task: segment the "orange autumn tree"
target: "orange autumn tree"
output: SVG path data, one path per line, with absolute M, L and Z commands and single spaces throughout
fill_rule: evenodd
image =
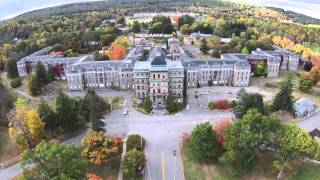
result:
M 108 162 L 114 157 L 120 154 L 122 150 L 121 146 L 122 146 L 121 140 L 118 138 L 108 135 L 104 132 L 92 132 L 82 139 L 81 144 L 83 147 L 82 155 L 87 158 L 88 158 L 90 162 L 96 165 L 100 165 Z
M 127 52 L 126 48 L 123 46 L 119 44 L 111 44 L 113 45 L 109 48 L 108 53 L 109 54 L 107 54 L 110 60 L 122 60 L 125 56 Z
M 230 126 L 232 124 L 231 120 L 225 119 L 221 119 L 220 121 L 216 123 L 213 127 L 213 129 L 217 134 L 217 142 L 220 144 L 222 144 L 224 140 L 225 131 L 226 127 Z

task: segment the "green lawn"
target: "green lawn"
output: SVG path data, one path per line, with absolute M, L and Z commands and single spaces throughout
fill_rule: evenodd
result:
M 319 180 L 320 178 L 320 164 L 316 164 L 308 162 L 305 163 L 301 164 L 298 169 L 297 174 L 291 179 L 296 180 L 307 180 L 305 179 L 312 180 Z
M 251 81 L 251 85 L 253 85 L 265 90 L 271 92 L 275 94 L 279 91 L 280 84 L 288 75 L 292 78 L 294 86 L 294 90 L 293 95 L 296 100 L 301 99 L 299 98 L 306 97 L 311 99 L 317 104 L 315 105 L 320 106 L 320 83 L 319 83 L 313 87 L 310 91 L 306 93 L 299 90 L 299 75 L 298 77 L 296 73 L 286 71 L 282 71 L 279 75 L 279 77 L 273 78 L 256 77 L 252 77 Z
M 256 163 L 256 167 L 250 172 L 240 177 L 238 176 L 234 176 L 233 170 L 229 166 L 218 163 L 202 164 L 196 161 L 192 160 L 191 156 L 186 147 L 181 148 L 181 156 L 183 164 L 185 176 L 186 180 L 240 180 L 238 179 L 250 180 L 254 179 L 271 180 L 276 179 L 276 175 L 274 173 L 272 169 L 272 162 L 277 158 L 269 153 L 261 153 L 258 155 L 258 159 Z M 284 179 L 287 180 L 320 180 L 320 165 L 309 162 L 300 162 L 297 168 L 295 175 L 287 173 Z

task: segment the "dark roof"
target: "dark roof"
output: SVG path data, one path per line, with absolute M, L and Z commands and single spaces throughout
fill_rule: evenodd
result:
M 309 132 L 309 135 L 313 137 L 320 137 L 320 130 L 316 128 L 316 129 L 313 130 Z
M 160 48 L 155 48 L 152 52 L 149 58 L 150 62 L 151 60 L 151 65 L 166 65 L 166 55 L 164 51 Z

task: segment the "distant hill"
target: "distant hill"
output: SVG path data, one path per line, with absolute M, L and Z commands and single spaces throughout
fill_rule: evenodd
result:
M 12 19 L 17 20 L 21 20 L 29 18 L 36 18 L 49 16 L 60 15 L 64 15 L 76 13 L 95 11 L 102 11 L 111 6 L 122 4 L 131 3 L 151 3 L 164 2 L 169 1 L 167 2 L 172 2 L 172 0 L 109 0 L 105 1 L 97 1 L 83 2 L 67 4 L 58 6 L 50 7 L 42 9 L 32 11 L 19 15 Z
M 267 8 L 269 8 L 276 11 L 280 12 L 286 15 L 290 18 L 298 22 L 305 24 L 320 24 L 320 19 L 315 18 L 302 14 L 295 12 L 287 10 L 289 11 L 287 11 L 281 8 L 269 7 Z

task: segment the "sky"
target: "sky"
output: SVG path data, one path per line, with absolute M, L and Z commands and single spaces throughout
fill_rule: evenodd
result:
M 94 0 L 0 0 L 0 20 L 11 18 L 22 13 L 29 11 L 43 8 L 53 6 L 70 3 L 88 1 L 96 1 Z M 265 6 L 279 7 L 284 9 L 293 11 L 301 13 L 313 17 L 320 19 L 320 0 L 230 0 L 237 2 L 243 2 L 254 5 Z
M 320 19 L 320 0 L 232 0 L 230 1 L 238 2 L 247 3 L 252 5 L 265 6 L 275 7 L 282 8 L 286 10 L 290 10 L 316 18 Z

